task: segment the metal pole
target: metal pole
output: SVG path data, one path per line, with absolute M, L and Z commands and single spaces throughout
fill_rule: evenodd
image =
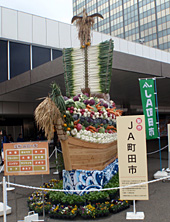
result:
M 15 198 L 15 202 L 16 216 L 16 221 L 18 221 L 18 215 L 17 210 L 18 212 L 17 203 L 16 190 L 16 188 L 14 194 Z M 14 178 L 14 185 L 16 183 L 15 179 L 15 175 Z
M 151 77 L 153 78 L 138 78 L 138 80 L 143 79 L 147 79 L 145 80 L 150 79 L 164 79 L 169 77 L 153 77 L 155 78 Z
M 6 184 L 5 177 L 3 177 L 3 222 L 6 222 L 6 213 L 7 201 L 7 197 Z
M 30 70 L 34 69 L 33 68 L 32 53 L 32 45 L 30 45 Z
M 136 213 L 136 211 L 135 200 L 133 200 L 133 211 L 135 215 Z
M 42 193 L 43 207 L 43 219 L 45 222 L 45 215 L 44 202 L 44 193 L 42 189 Z M 42 175 L 42 188 L 43 186 L 43 173 Z
M 52 173 L 55 174 L 59 174 L 58 167 L 58 158 L 57 160 L 58 156 L 57 158 L 58 153 L 57 155 L 58 149 L 57 151 L 57 146 L 55 146 L 55 154 L 56 162 L 55 160 L 56 164 L 56 171 Z
M 9 174 L 8 176 L 8 188 L 10 187 L 10 183 L 9 185 L 10 180 L 9 179 Z
M 8 175 L 7 180 L 8 184 L 7 191 L 11 191 L 15 189 L 14 187 L 11 187 L 9 183 L 10 183 L 10 177 Z
M 170 124 L 167 125 L 168 131 L 168 169 L 170 169 Z
M 10 43 L 8 40 L 7 45 L 7 52 L 8 62 L 7 60 L 8 64 L 8 80 L 12 79 L 11 78 L 10 71 Z
M 161 152 L 161 147 L 160 132 L 159 118 L 158 105 L 157 91 L 156 78 L 153 78 L 153 79 L 155 82 L 155 96 L 156 104 L 157 112 L 157 116 L 158 130 L 158 134 L 159 138 L 158 136 L 159 142 L 159 150 L 160 164 L 160 171 L 162 171 L 162 167 Z
M 57 147 L 55 147 L 55 151 L 56 163 L 56 174 L 59 174 L 58 167 L 58 155 L 57 151 L 58 153 Z

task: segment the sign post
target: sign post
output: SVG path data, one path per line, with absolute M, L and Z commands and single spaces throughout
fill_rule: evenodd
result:
M 168 168 L 166 170 L 167 175 L 165 176 L 169 176 L 170 174 L 170 124 L 167 124 L 168 140 Z M 170 180 L 169 178 L 168 180 Z
M 139 83 L 140 85 L 140 89 L 142 102 L 143 110 L 145 116 L 146 134 L 146 139 L 153 139 L 158 138 L 158 133 L 156 117 L 156 111 L 157 107 L 155 105 L 155 95 L 154 84 L 154 80 L 152 79 L 140 79 Z
M 7 191 L 11 191 L 15 190 L 15 188 L 10 186 L 10 185 L 9 183 L 7 189 Z M 10 182 L 9 176 L 7 177 L 8 179 L 8 183 Z
M 145 119 L 144 115 L 136 116 L 117 117 L 117 130 L 118 148 L 119 170 L 119 180 L 120 186 L 126 186 L 134 184 L 137 184 L 148 181 L 147 166 L 146 144 L 145 123 Z M 120 192 L 120 199 L 127 200 L 133 200 L 133 212 L 128 212 L 126 218 L 127 219 L 144 219 L 144 212 L 136 212 L 135 200 L 148 200 L 149 197 L 148 192 L 148 184 L 144 184 L 146 185 L 142 185 L 121 189 Z
M 167 125 L 168 131 L 168 169 L 170 169 L 170 124 Z
M 49 159 L 48 146 L 48 142 L 39 142 L 35 141 L 37 142 L 31 142 L 11 143 L 5 143 L 3 149 L 4 147 L 4 174 L 5 176 L 9 176 L 14 175 L 12 176 L 21 175 L 38 175 L 49 174 Z M 1 204 L 0 206 L 0 217 L 1 215 Z M 8 211 L 7 210 L 7 214 L 9 210 L 7 205 L 6 207 Z M 16 199 L 16 191 L 15 193 L 15 201 Z M 5 191 L 3 192 L 6 192 L 6 188 L 5 186 Z M 16 202 L 16 206 L 17 208 L 17 204 Z M 5 185 L 6 187 L 6 182 Z M 17 218 L 17 213 L 16 216 Z M 4 217 L 5 219 L 5 214 Z
M 146 137 L 148 140 L 158 138 L 159 142 L 159 147 L 160 167 L 160 171 L 158 171 L 154 174 L 154 178 L 160 178 L 166 176 L 167 173 L 163 170 L 162 169 L 161 150 L 160 130 L 159 122 L 158 103 L 157 91 L 156 78 L 152 78 L 148 79 L 139 79 L 140 89 L 142 102 L 143 110 L 145 116 L 146 130 Z
M 6 184 L 5 177 L 3 177 L 3 210 L 4 212 L 3 217 L 3 221 L 6 222 L 6 214 L 7 200 L 7 195 Z
M 21 143 L 8 143 L 4 144 L 4 173 L 6 176 L 15 175 L 32 175 L 45 174 L 49 174 L 49 163 L 48 146 L 48 142 L 25 142 Z

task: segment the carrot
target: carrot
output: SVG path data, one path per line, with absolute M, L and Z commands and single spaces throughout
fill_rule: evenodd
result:
M 74 120 L 74 125 L 79 124 L 77 123 L 81 120 L 79 119 L 75 121 Z
M 117 129 L 113 126 L 109 126 L 108 124 L 107 129 Z
M 100 101 L 96 106 L 96 109 L 101 103 Z
M 112 108 L 107 108 L 105 109 L 109 112 L 113 112 L 116 108 L 116 107 Z
M 104 107 L 102 106 L 96 107 L 98 110 L 100 110 Z
M 118 112 L 124 112 L 121 110 L 115 110 Z
M 122 113 L 116 112 L 114 114 L 115 116 L 119 116 L 123 114 Z
M 90 125 L 89 128 L 95 131 L 96 131 L 96 128 Z
M 113 111 L 109 111 L 109 113 L 115 114 L 115 112 Z
M 87 107 L 86 107 L 89 112 L 93 112 Z
M 90 109 L 94 109 L 92 106 L 88 105 L 86 107 Z
M 91 129 L 88 130 L 93 133 L 95 132 L 95 131 Z

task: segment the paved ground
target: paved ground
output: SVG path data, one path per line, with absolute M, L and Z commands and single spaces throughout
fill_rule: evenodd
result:
M 153 183 L 149 185 L 149 201 L 136 201 L 136 207 L 137 211 L 142 211 L 145 213 L 145 217 L 144 222 L 170 222 L 170 206 L 169 202 L 170 198 L 170 181 L 166 181 L 165 183 L 161 182 Z M 7 222 L 15 222 L 22 219 L 27 215 L 28 211 L 27 202 L 27 198 L 32 192 L 32 190 L 20 188 L 16 188 L 16 190 L 8 192 L 8 205 L 12 207 L 12 214 L 7 216 Z M 36 186 L 40 186 L 42 182 L 41 176 L 19 176 L 15 177 L 10 177 L 11 182 L 14 182 L 18 184 L 22 184 Z M 148 155 L 148 170 L 149 180 L 153 180 L 153 175 L 159 168 L 159 153 L 152 155 Z M 96 221 L 101 221 L 110 222 L 112 221 L 123 222 L 127 221 L 125 220 L 126 212 L 133 211 L 132 206 L 129 209 L 108 217 L 99 219 L 96 219 Z M 158 149 L 158 141 L 150 141 L 147 146 L 148 148 L 148 152 Z M 168 163 L 167 160 L 167 149 L 162 152 L 162 165 L 166 168 Z M 57 178 L 52 174 L 56 169 L 52 168 L 49 175 L 44 176 L 43 180 L 46 182 L 53 178 Z M 60 220 L 53 220 L 49 218 L 46 218 L 46 222 L 62 221 Z M 167 140 L 163 139 L 162 143 L 162 147 L 167 145 Z M 0 201 L 2 201 L 2 186 L 0 189 Z M 51 163 L 51 167 L 54 166 L 54 158 L 52 158 L 50 162 Z M 3 173 L 0 173 L 0 181 L 2 181 Z M 83 220 L 82 219 L 78 218 L 74 221 L 78 222 Z M 0 222 L 2 222 L 4 218 L 0 217 Z M 14 199 L 16 195 L 16 200 Z

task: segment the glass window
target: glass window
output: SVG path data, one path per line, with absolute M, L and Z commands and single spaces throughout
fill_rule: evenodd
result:
M 8 70 L 7 55 L 7 41 L 4 41 L 0 40 L 0 82 L 2 82 L 8 79 Z
M 30 47 L 31 46 L 18 43 L 10 42 L 10 77 L 12 78 L 16 76 L 29 70 L 30 70 Z
M 53 56 L 53 60 L 61 56 L 62 56 L 62 51 L 58 50 L 53 50 L 55 49 L 52 50 Z
M 51 56 L 50 49 L 46 48 L 38 47 L 37 46 L 33 46 L 32 49 L 33 64 L 33 68 L 37 67 L 51 60 Z

